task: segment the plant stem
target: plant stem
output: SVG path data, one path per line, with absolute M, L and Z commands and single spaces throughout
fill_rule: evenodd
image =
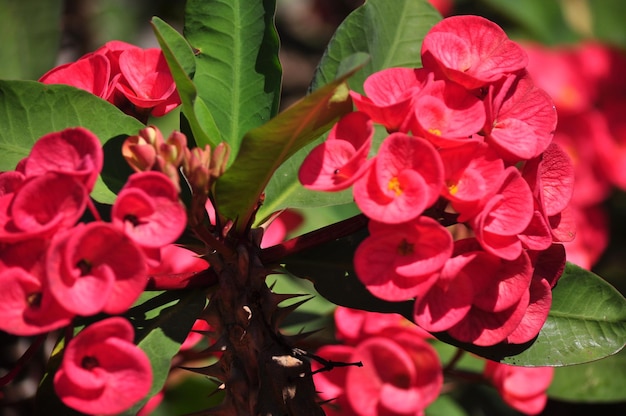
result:
M 360 214 L 347 219 L 307 233 L 271 247 L 261 250 L 260 258 L 263 264 L 273 264 L 278 262 L 285 257 L 305 250 L 315 246 L 347 236 L 367 226 L 369 220 L 364 214 Z
M 36 337 L 33 342 L 24 353 L 18 360 L 13 368 L 6 374 L 0 378 L 0 386 L 3 386 L 7 384 L 17 376 L 24 366 L 33 356 L 41 346 L 45 340 L 47 334 L 41 334 Z

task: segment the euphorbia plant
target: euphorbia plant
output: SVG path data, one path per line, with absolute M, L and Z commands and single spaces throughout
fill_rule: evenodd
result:
M 273 1 L 232 2 L 188 0 L 183 35 L 155 16 L 152 24 L 161 49 L 145 49 L 114 41 L 73 63 L 48 71 L 39 81 L 0 81 L 3 130 L 0 136 L 5 152 L 0 177 L 0 282 L 7 289 L 0 294 L 0 329 L 19 336 L 37 336 L 32 349 L 52 330 L 59 337 L 37 395 L 40 413 L 134 414 L 161 392 L 172 366 L 180 366 L 218 381 L 221 403 L 203 413 L 221 415 L 421 414 L 442 393 L 445 380 L 467 380 L 493 384 L 509 405 L 530 415 L 542 411 L 553 367 L 597 360 L 620 351 L 626 340 L 625 298 L 599 277 L 565 261 L 564 242 L 573 240 L 575 231 L 567 209 L 573 186 L 573 166 L 563 150 L 551 141 L 558 118 L 550 97 L 527 75 L 527 53 L 494 23 L 475 15 L 441 19 L 427 2 L 371 0 L 348 16 L 329 45 L 305 98 L 278 113 L 281 79 Z M 312 280 L 315 294 L 336 305 L 337 345 L 325 345 L 281 330 L 285 317 L 308 300 L 286 302 L 300 295 L 279 292 L 272 282 Z M 357 214 L 285 240 L 286 230 L 299 220 L 293 209 L 334 207 L 347 204 Z M 180 128 L 168 135 L 146 122 L 180 106 Z M 464 350 L 491 361 L 473 373 L 457 366 Z M 198 334 L 210 339 L 210 345 L 186 355 Z M 451 344 L 459 351 L 443 363 L 439 353 Z M 191 365 L 192 359 L 213 357 L 207 366 Z M 586 299 L 583 306 L 570 303 L 573 295 Z M 409 37 L 398 45 L 394 36 Z

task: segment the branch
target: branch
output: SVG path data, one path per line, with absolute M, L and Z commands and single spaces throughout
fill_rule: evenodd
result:
M 279 262 L 284 257 L 303 251 L 312 247 L 350 235 L 367 226 L 369 220 L 364 214 L 360 214 L 347 219 L 310 232 L 281 243 L 262 250 L 261 249 L 260 258 L 263 264 L 271 264 Z

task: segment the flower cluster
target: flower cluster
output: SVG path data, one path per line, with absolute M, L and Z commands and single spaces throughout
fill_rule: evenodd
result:
M 102 221 L 89 196 L 103 165 L 103 151 L 97 137 L 86 129 L 78 127 L 47 134 L 35 143 L 29 155 L 20 162 L 14 171 L 0 173 L 0 283 L 0 329 L 13 334 L 24 336 L 40 334 L 69 325 L 75 316 L 90 316 L 100 313 L 114 315 L 124 313 L 142 293 L 148 280 L 148 273 L 160 263 L 161 252 L 180 236 L 186 224 L 186 209 L 179 200 L 177 188 L 165 174 L 154 171 L 136 173 L 130 176 L 112 206 L 110 222 Z M 100 401 L 122 403 L 126 408 L 144 396 L 151 383 L 151 370 L 144 353 L 133 344 L 132 327 L 127 323 L 106 324 L 102 320 L 80 333 L 69 345 L 60 371 L 55 379 L 55 388 L 65 403 L 80 410 L 117 413 L 118 407 L 100 407 Z M 118 399 L 119 391 L 99 375 L 93 381 L 87 374 L 99 374 L 112 366 L 116 377 L 128 378 L 117 370 L 130 362 L 136 363 L 128 371 L 140 372 L 141 383 Z M 91 403 L 86 408 L 83 401 Z
M 463 380 L 461 373 L 451 368 L 442 368 L 438 354 L 429 341 L 432 337 L 397 314 L 384 314 L 351 309 L 339 306 L 334 312 L 336 337 L 342 344 L 326 345 L 318 349 L 319 361 L 313 362 L 314 380 L 319 397 L 326 402 L 326 415 L 423 415 L 425 410 L 442 392 L 443 383 L 452 375 L 456 375 L 455 382 Z M 479 366 L 484 361 L 481 382 L 494 386 L 505 403 L 524 414 L 532 415 L 541 413 L 547 401 L 546 392 L 552 380 L 554 367 L 520 367 L 503 364 L 473 356 Z M 476 382 L 473 372 L 471 382 Z
M 559 114 L 559 122 L 553 140 L 563 147 L 570 156 L 574 164 L 576 183 L 571 203 L 577 228 L 577 238 L 572 242 L 565 244 L 568 260 L 584 268 L 590 268 L 597 262 L 609 243 L 609 232 L 608 217 L 604 203 L 614 187 L 626 190 L 624 142 L 626 138 L 626 131 L 623 118 L 626 84 L 622 75 L 626 69 L 626 59 L 621 51 L 596 42 L 585 42 L 580 44 L 548 48 L 537 44 L 525 44 L 524 48 L 529 57 L 528 70 L 537 84 L 552 96 Z
M 87 54 L 75 61 L 55 67 L 42 76 L 38 81 L 48 84 L 66 84 L 85 90 L 110 102 L 128 114 L 145 121 L 148 115 L 162 116 L 180 105 L 180 99 L 163 53 L 159 48 L 143 48 L 120 41 L 110 41 L 95 51 Z
M 329 403 L 326 409 L 326 415 L 423 415 L 426 407 L 438 397 L 443 383 L 442 367 L 436 352 L 423 336 L 429 336 L 396 314 L 382 314 L 359 311 L 338 307 L 335 313 L 335 319 L 337 326 L 337 337 L 345 342 L 344 344 L 322 346 L 316 353 L 326 360 L 341 363 L 362 362 L 363 367 L 351 366 L 335 368 L 331 371 L 320 371 L 324 368 L 318 363 L 313 362 L 314 381 L 320 397 Z
M 546 92 L 536 86 L 526 70 L 528 55 L 494 23 L 477 16 L 455 16 L 444 19 L 430 30 L 422 42 L 422 68 L 389 68 L 373 74 L 364 83 L 365 95 L 350 91 L 357 111 L 344 116 L 333 128 L 327 140 L 312 151 L 300 166 L 299 179 L 306 188 L 334 192 L 352 187 L 355 203 L 369 219 L 369 235 L 359 246 L 353 259 L 358 279 L 377 297 L 394 302 L 415 298 L 414 321 L 429 332 L 446 331 L 459 341 L 485 346 L 502 342 L 523 343 L 535 338 L 544 323 L 551 305 L 551 290 L 565 266 L 563 243 L 574 238 L 573 220 L 567 208 L 573 189 L 573 167 L 566 153 L 552 141 L 557 121 L 555 106 Z M 374 123 L 384 126 L 388 133 L 370 159 L 375 134 Z

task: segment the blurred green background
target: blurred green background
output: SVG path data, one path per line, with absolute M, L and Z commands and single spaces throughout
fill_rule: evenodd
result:
M 0 0 L 0 79 L 37 79 L 55 65 L 75 60 L 113 38 L 146 47 L 158 46 L 148 21 L 155 14 L 177 28 L 182 28 L 185 1 L 175 0 Z M 593 39 L 626 51 L 626 0 L 442 0 L 433 2 L 448 14 L 477 14 L 495 21 L 515 40 L 529 40 L 550 46 L 572 44 Z M 304 95 L 319 60 L 336 27 L 349 12 L 361 4 L 363 0 L 278 0 L 277 25 L 282 44 L 280 57 L 284 73 L 282 108 Z M 592 269 L 626 294 L 626 192 L 614 188 L 611 195 L 603 204 L 610 220 L 610 237 L 608 248 Z M 153 414 L 157 416 L 177 415 L 200 410 L 219 398 L 208 394 L 217 387 L 201 376 L 185 377 L 181 374 L 173 378 L 162 405 Z M 494 392 L 477 388 L 463 392 L 464 410 L 445 403 L 427 414 L 434 415 L 513 415 L 517 413 L 503 406 Z M 626 415 L 626 403 L 582 404 L 551 400 L 542 415 Z M 332 304 L 319 299 L 303 306 L 287 324 L 298 324 L 288 330 L 300 330 L 302 320 L 311 319 L 305 329 L 326 328 L 326 335 L 330 337 Z M 299 232 L 351 216 L 355 212 L 352 206 L 305 211 L 305 226 Z M 276 290 L 287 292 L 296 290 L 312 293 L 313 289 L 301 281 L 280 281 Z M 9 406 L 0 404 L 0 415 L 27 414 L 28 404 Z M 626 359 L 623 351 L 610 364 L 620 373 L 625 373 Z M 2 335 L 1 346 L 18 344 L 20 340 Z M 11 356 L 0 359 L 0 368 L 10 364 Z M 608 378 L 611 367 L 606 368 Z

